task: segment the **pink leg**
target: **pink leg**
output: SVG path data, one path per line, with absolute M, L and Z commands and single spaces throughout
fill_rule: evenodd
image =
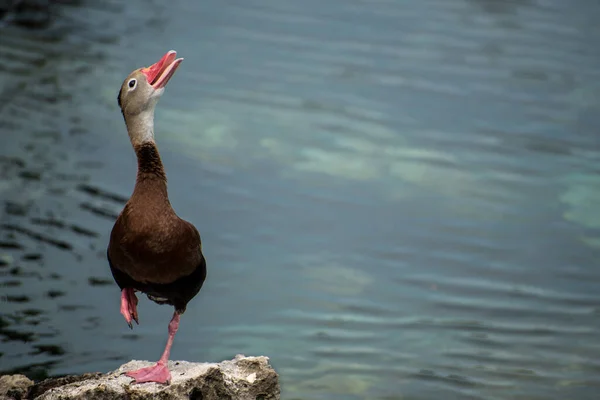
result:
M 158 362 L 153 366 L 139 369 L 134 371 L 130 371 L 125 374 L 128 376 L 134 378 L 135 383 L 154 382 L 165 384 L 169 384 L 171 380 L 171 375 L 167 365 L 171 349 L 174 339 L 174 337 L 178 329 L 180 319 L 180 315 L 175 311 L 168 327 L 168 332 L 169 334 L 167 343 L 164 351 Z
M 126 288 L 122 290 L 121 297 L 121 304 L 120 311 L 123 316 L 131 329 L 134 329 L 131 322 L 133 318 L 138 325 L 139 324 L 138 319 L 137 308 L 138 300 L 135 294 L 134 289 L 130 288 Z

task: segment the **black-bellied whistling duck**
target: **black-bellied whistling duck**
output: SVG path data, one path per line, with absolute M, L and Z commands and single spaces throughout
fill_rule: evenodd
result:
M 133 71 L 123 82 L 118 97 L 118 102 L 124 117 L 131 143 L 136 153 L 138 163 L 136 183 L 132 195 L 114 224 L 108 246 L 107 255 L 112 274 L 121 291 L 121 312 L 132 329 L 132 320 L 138 323 L 136 291 L 144 292 L 155 303 L 173 305 L 175 310 L 168 327 L 168 340 L 162 356 L 154 366 L 128 372 L 127 376 L 134 378 L 137 383 L 148 382 L 169 383 L 171 378 L 167 365 L 173 340 L 186 305 L 200 290 L 206 277 L 206 263 L 202 253 L 199 231 L 190 223 L 178 217 L 171 205 L 168 197 L 166 176 L 154 138 L 154 115 L 155 107 L 166 86 L 183 59 L 176 59 L 176 51 L 169 51 L 154 65 Z

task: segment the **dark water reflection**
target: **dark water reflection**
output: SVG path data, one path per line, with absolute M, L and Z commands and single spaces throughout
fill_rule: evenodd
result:
M 49 8 L 51 23 L 26 30 L 6 13 L 0 29 L 0 242 L 0 370 L 27 372 L 30 376 L 110 370 L 131 358 L 154 359 L 160 354 L 171 309 L 140 301 L 140 325 L 130 332 L 118 312 L 119 294 L 104 259 L 108 233 L 132 188 L 136 164 L 116 104 L 116 91 L 128 70 L 154 61 L 166 50 L 175 47 L 186 60 L 161 101 L 157 115 L 157 136 L 169 177 L 172 202 L 182 216 L 195 222 L 202 232 L 209 264 L 209 281 L 184 316 L 172 357 L 216 361 L 241 353 L 269 355 L 281 375 L 285 398 L 319 399 L 408 398 L 592 398 L 600 385 L 600 291 L 600 216 L 599 73 L 600 6 L 594 2 L 445 0 L 409 1 L 176 1 L 62 2 Z

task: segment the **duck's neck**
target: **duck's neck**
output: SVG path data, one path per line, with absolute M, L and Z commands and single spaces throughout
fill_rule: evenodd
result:
M 135 150 L 140 145 L 150 142 L 154 144 L 154 107 L 150 107 L 139 114 L 125 116 L 125 122 L 130 140 Z
M 164 169 L 158 150 L 154 141 L 147 141 L 140 144 L 134 145 L 138 163 L 137 180 L 139 182 L 143 180 L 157 180 L 166 183 L 166 175 Z
M 154 138 L 154 107 L 150 109 L 134 116 L 129 118 L 125 118 L 127 129 L 131 142 L 136 154 L 138 163 L 137 182 L 148 180 L 155 180 L 166 184 L 166 175 L 164 169 Z

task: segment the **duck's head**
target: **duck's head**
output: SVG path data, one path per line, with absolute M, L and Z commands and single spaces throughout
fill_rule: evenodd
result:
M 118 103 L 126 120 L 131 117 L 144 113 L 148 111 L 153 114 L 154 109 L 158 100 L 163 93 L 166 85 L 177 69 L 183 58 L 176 58 L 176 51 L 170 50 L 156 63 L 148 67 L 140 68 L 133 71 L 124 81 L 119 92 L 118 99 Z

